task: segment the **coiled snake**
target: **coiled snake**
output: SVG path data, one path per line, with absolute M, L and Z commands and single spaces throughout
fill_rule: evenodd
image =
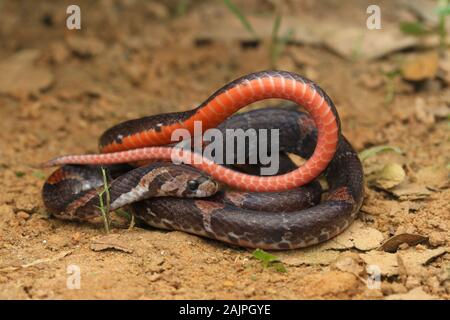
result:
M 99 192 L 104 184 L 99 166 L 104 165 L 108 170 L 111 211 L 129 204 L 137 216 L 150 225 L 158 228 L 180 230 L 240 246 L 275 250 L 301 248 L 325 241 L 339 234 L 355 219 L 363 199 L 363 175 L 361 163 L 355 151 L 340 131 L 339 117 L 332 101 L 318 85 L 298 75 L 282 71 L 266 71 L 247 75 L 231 82 L 217 91 L 198 107 L 190 111 L 157 115 L 124 122 L 106 131 L 100 139 L 101 154 L 64 156 L 48 161 L 44 166 L 64 165 L 48 178 L 43 188 L 43 199 L 48 210 L 56 217 L 72 220 L 88 220 L 99 215 Z M 169 146 L 172 132 L 182 127 L 193 133 L 195 121 L 201 121 L 204 130 L 216 127 L 223 133 L 227 129 L 279 129 L 280 167 L 277 176 L 255 176 L 255 167 L 251 165 L 231 168 L 219 165 L 197 153 L 185 150 L 175 157 L 191 165 L 177 165 L 166 162 L 157 162 L 134 168 L 123 164 L 146 160 L 173 160 L 173 147 Z M 289 108 L 269 108 L 231 115 L 241 108 L 253 102 L 268 98 L 280 98 L 290 100 L 304 107 L 308 114 Z M 293 165 L 285 153 L 295 153 L 308 160 L 299 168 Z M 318 182 L 313 180 L 323 172 L 329 189 L 324 192 Z M 224 190 L 223 185 L 239 190 Z

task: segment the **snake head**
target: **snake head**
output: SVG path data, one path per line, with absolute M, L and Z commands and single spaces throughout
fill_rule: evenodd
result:
M 160 187 L 161 193 L 167 196 L 171 196 L 189 198 L 195 198 L 208 197 L 213 195 L 218 191 L 219 187 L 218 183 L 209 176 L 191 167 L 183 165 L 172 165 L 169 171 L 170 173 L 170 178 L 165 177 L 165 182 L 162 183 Z

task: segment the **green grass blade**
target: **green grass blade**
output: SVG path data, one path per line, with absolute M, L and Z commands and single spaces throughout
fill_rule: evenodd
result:
M 442 16 L 446 16 L 450 15 L 450 7 L 449 5 L 447 6 L 437 7 L 435 11 L 437 15 Z
M 100 207 L 98 207 L 102 214 L 103 219 L 106 233 L 109 233 L 110 229 L 109 227 L 110 225 L 109 213 L 110 209 L 110 196 L 108 182 L 106 171 L 103 167 L 101 168 L 103 179 L 103 190 L 98 194 Z M 106 203 L 104 202 L 103 195 L 106 195 Z
M 261 249 L 255 249 L 252 254 L 254 258 L 255 258 L 261 262 L 264 268 L 271 267 L 273 267 L 277 272 L 281 272 L 283 273 L 287 272 L 286 268 L 285 267 L 278 257 L 268 253 Z
M 270 56 L 271 66 L 274 67 L 276 66 L 276 62 L 278 58 L 280 51 L 279 45 L 280 47 L 279 31 L 281 24 L 282 17 L 280 15 L 276 15 L 275 19 L 273 24 L 271 37 L 270 52 Z
M 403 154 L 403 152 L 400 148 L 386 145 L 380 145 L 382 146 L 377 146 L 364 150 L 358 154 L 361 161 L 365 161 L 365 160 L 378 154 L 378 153 L 390 151 L 400 154 Z
M 405 34 L 416 36 L 420 36 L 424 35 L 428 32 L 427 31 L 424 25 L 420 22 L 401 22 L 400 25 L 400 30 Z
M 223 2 L 230 11 L 237 17 L 248 32 L 249 32 L 256 37 L 257 35 L 252 25 L 238 7 L 235 5 L 229 0 L 223 0 Z
M 186 14 L 188 6 L 188 0 L 179 0 L 176 7 L 175 14 L 176 17 L 180 17 Z
M 274 42 L 278 40 L 279 29 L 280 29 L 282 19 L 281 15 L 276 15 L 275 19 L 274 20 L 272 31 L 272 41 Z

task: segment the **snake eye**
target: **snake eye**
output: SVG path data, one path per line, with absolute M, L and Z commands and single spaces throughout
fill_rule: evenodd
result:
M 189 190 L 192 191 L 196 191 L 199 185 L 199 182 L 195 180 L 191 180 L 189 181 L 188 181 L 187 185 Z

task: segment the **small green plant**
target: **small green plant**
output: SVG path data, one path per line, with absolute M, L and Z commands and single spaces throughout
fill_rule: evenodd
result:
M 357 40 L 354 42 L 352 50 L 351 59 L 354 62 L 358 61 L 362 54 L 362 50 L 364 38 L 364 35 L 360 35 Z
M 17 171 L 13 173 L 17 176 L 16 177 L 20 178 L 24 176 L 25 176 L 25 172 L 20 171 Z
M 285 34 L 280 36 L 280 29 L 282 20 L 282 16 L 276 13 L 272 29 L 271 40 L 269 48 L 269 52 L 270 64 L 272 68 L 276 68 L 276 63 L 279 57 L 284 50 L 288 42 L 292 39 L 294 34 L 294 30 L 290 29 Z M 233 4 L 230 0 L 223 0 L 223 2 L 228 9 L 238 18 L 245 29 L 258 40 L 259 37 L 254 28 L 247 18 L 237 6 Z
M 445 49 L 447 45 L 446 40 L 447 33 L 446 28 L 446 19 L 450 14 L 450 7 L 449 0 L 440 0 L 439 5 L 436 11 L 439 17 L 438 30 L 439 35 L 440 39 L 440 45 L 441 49 Z
M 184 15 L 185 15 L 186 11 L 187 11 L 188 5 L 189 0 L 178 0 L 175 10 L 175 15 L 176 17 L 180 17 Z
M 273 255 L 268 253 L 261 249 L 255 249 L 252 254 L 254 258 L 260 261 L 261 261 L 263 267 L 266 268 L 270 267 L 274 268 L 277 272 L 281 272 L 283 273 L 287 272 L 286 268 L 285 267 L 282 263 L 279 258 Z
M 247 31 L 257 38 L 257 35 L 253 27 L 249 21 L 239 8 L 229 0 L 223 0 L 223 2 L 228 9 L 238 18 Z
M 429 30 L 427 30 L 423 23 L 419 22 L 401 22 L 400 25 L 400 29 L 403 33 L 415 36 L 421 36 L 425 35 L 429 33 Z
M 97 207 L 101 212 L 104 224 L 105 232 L 108 233 L 110 232 L 111 219 L 110 212 L 110 193 L 108 180 L 106 171 L 103 167 L 101 168 L 103 180 L 103 186 L 102 191 L 98 193 L 99 201 L 99 206 Z M 129 230 L 131 230 L 135 225 L 135 218 L 134 214 L 128 212 L 122 209 L 118 209 L 113 211 L 118 215 L 130 221 Z
M 399 69 L 394 70 L 386 73 L 385 75 L 386 79 L 385 86 L 386 90 L 385 101 L 386 104 L 389 104 L 393 102 L 395 97 L 395 93 L 396 87 L 395 88 L 396 79 L 401 76 L 401 73 Z
M 390 151 L 400 154 L 403 154 L 403 152 L 400 148 L 392 146 L 384 145 L 380 145 L 382 146 L 377 146 L 366 149 L 359 153 L 359 157 L 362 162 L 363 162 L 367 159 L 376 155 L 379 153 Z
M 35 177 L 39 179 L 44 180 L 46 177 L 45 173 L 41 171 L 35 171 L 31 174 Z
M 279 34 L 280 27 L 281 25 L 282 19 L 281 15 L 277 14 L 275 18 L 273 26 L 270 47 L 270 60 L 272 68 L 276 68 L 276 63 L 279 57 L 284 50 L 288 42 L 292 40 L 294 34 L 294 30 L 289 29 L 285 35 L 281 36 Z
M 108 180 L 106 172 L 106 171 L 103 167 L 101 168 L 103 180 L 103 190 L 98 194 L 100 206 L 98 208 L 101 212 L 103 218 L 105 230 L 106 234 L 110 232 L 110 196 Z M 104 195 L 105 197 L 107 199 L 104 199 Z
M 115 213 L 120 216 L 130 221 L 130 226 L 129 224 L 128 230 L 132 230 L 135 225 L 135 217 L 133 213 L 130 213 L 122 209 L 119 209 L 115 210 Z
M 447 35 L 446 26 L 446 20 L 450 13 L 450 4 L 449 0 L 438 0 L 438 5 L 435 10 L 438 17 L 438 24 L 436 28 L 430 28 L 425 25 L 421 21 L 411 22 L 400 22 L 400 29 L 403 33 L 415 36 L 423 36 L 429 34 L 439 34 L 439 46 L 443 51 L 447 46 L 446 39 Z

